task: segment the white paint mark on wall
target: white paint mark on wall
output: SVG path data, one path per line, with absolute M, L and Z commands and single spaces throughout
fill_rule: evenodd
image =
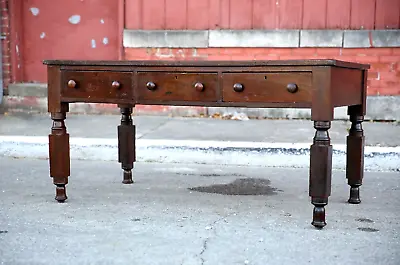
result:
M 73 15 L 68 19 L 71 24 L 78 24 L 80 22 L 81 18 L 81 16 L 79 15 Z
M 19 48 L 17 44 L 15 48 L 16 48 L 16 52 L 18 55 L 19 51 Z
M 104 37 L 103 40 L 103 44 L 106 45 L 110 42 L 109 41 L 107 37 Z
M 96 48 L 96 42 L 93 38 L 91 41 L 91 46 L 92 48 Z
M 106 23 L 105 22 L 104 19 L 101 19 L 100 22 L 102 24 Z
M 40 38 L 43 39 L 45 36 L 46 35 L 45 32 L 43 32 L 40 34 Z
M 39 14 L 39 8 L 33 7 L 31 7 L 30 10 L 33 15 L 36 16 Z

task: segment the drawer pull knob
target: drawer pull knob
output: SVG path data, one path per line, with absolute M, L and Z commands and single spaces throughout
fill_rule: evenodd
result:
M 234 91 L 237 92 L 242 92 L 244 90 L 244 86 L 243 85 L 239 83 L 235 83 L 233 86 Z
M 111 85 L 113 89 L 119 89 L 121 85 L 120 84 L 118 81 L 113 81 Z
M 156 88 L 156 84 L 152 82 L 147 82 L 147 83 L 146 85 L 147 89 L 151 90 L 155 90 Z
M 289 83 L 287 86 L 287 88 L 288 92 L 293 93 L 297 92 L 298 88 L 298 87 L 297 85 L 293 83 Z
M 76 86 L 76 82 L 73 80 L 69 80 L 67 84 L 69 88 L 75 88 Z
M 204 91 L 204 85 L 202 83 L 198 82 L 197 81 L 194 85 L 194 87 L 197 91 L 201 92 Z

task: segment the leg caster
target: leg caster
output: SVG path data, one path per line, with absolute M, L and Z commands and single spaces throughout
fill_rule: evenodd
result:
M 313 218 L 312 225 L 317 228 L 323 228 L 325 225 L 326 227 L 325 214 L 325 207 L 327 204 L 327 197 L 326 199 L 316 198 L 312 198 L 312 201 L 311 201 L 314 206 L 313 213 Z
M 348 201 L 348 203 L 354 204 L 358 204 L 361 203 L 360 196 L 360 194 L 359 185 L 352 185 L 350 188 L 350 195 Z
M 66 195 L 66 188 L 64 184 L 60 184 L 62 185 L 56 185 L 56 195 L 55 200 L 56 200 L 61 203 L 63 203 L 68 197 Z

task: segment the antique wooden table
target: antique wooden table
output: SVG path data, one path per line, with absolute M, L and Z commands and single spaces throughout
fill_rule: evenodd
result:
M 70 172 L 69 137 L 64 123 L 70 102 L 117 103 L 122 115 L 121 124 L 118 128 L 119 161 L 122 165 L 124 185 L 132 183 L 132 171 L 135 158 L 135 127 L 132 122 L 132 108 L 137 104 L 161 104 L 166 105 L 260 107 L 310 108 L 316 131 L 310 151 L 310 164 L 309 195 L 314 206 L 312 225 L 320 228 L 325 226 L 325 210 L 331 190 L 332 148 L 328 131 L 334 116 L 334 107 L 348 106 L 348 114 L 352 124 L 347 137 L 347 160 L 346 175 L 350 189 L 349 203 L 360 204 L 359 189 L 362 183 L 364 138 L 361 124 L 366 110 L 366 90 L 368 65 L 332 60 L 257 61 L 187 61 L 183 62 L 161 61 L 85 61 L 45 60 L 48 71 L 48 107 L 53 123 L 49 137 L 50 174 L 56 187 L 56 201 L 63 202 L 67 199 L 66 186 Z

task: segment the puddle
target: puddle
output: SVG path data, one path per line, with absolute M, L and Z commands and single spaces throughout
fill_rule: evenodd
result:
M 267 179 L 257 178 L 241 178 L 227 184 L 216 184 L 208 186 L 201 186 L 197 187 L 189 188 L 189 190 L 207 193 L 211 193 L 227 195 L 276 195 L 278 190 L 270 186 L 271 181 Z

